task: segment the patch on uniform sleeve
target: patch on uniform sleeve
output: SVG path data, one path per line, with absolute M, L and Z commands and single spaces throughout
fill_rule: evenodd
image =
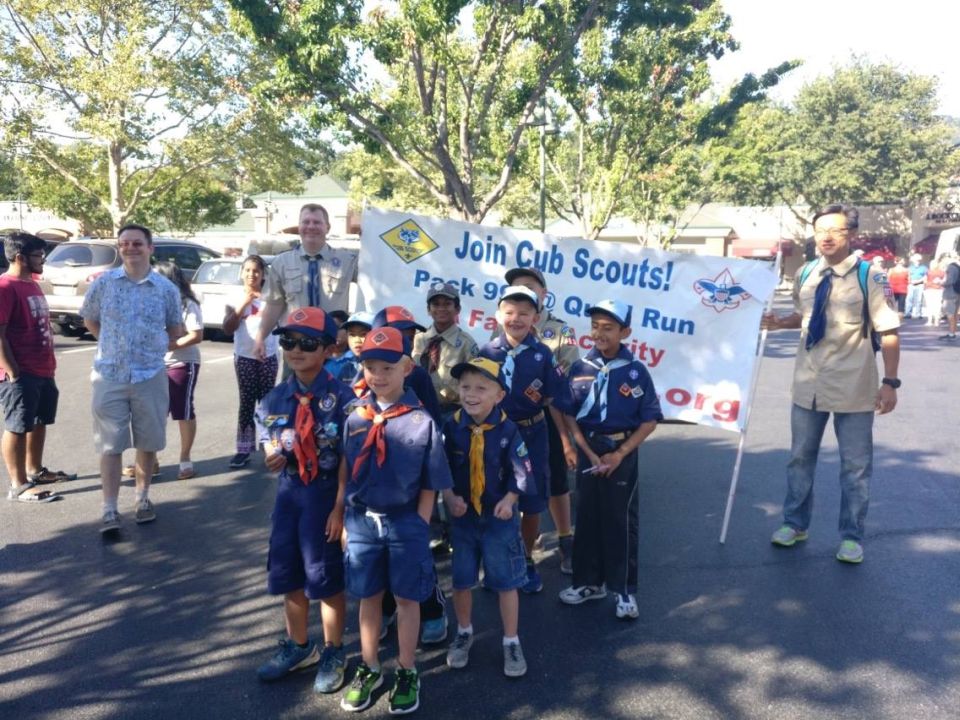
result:
M 425 421 L 425 414 L 420 410 L 414 410 L 410 415 L 410 420 L 415 424 L 419 424 Z
M 632 388 L 626 382 L 620 386 L 619 391 L 624 397 L 630 397 L 632 393 Z
M 635 380 L 639 379 L 639 372 L 638 370 L 634 368 L 629 371 L 629 375 L 630 379 Z
M 524 395 L 534 403 L 539 405 L 542 399 L 542 394 L 535 388 L 531 385 L 526 388 Z
M 631 394 L 633 398 L 638 399 L 643 396 L 644 392 L 641 386 L 637 385 L 631 389 Z
M 554 337 L 556 333 L 551 329 L 548 328 L 543 331 L 542 336 L 542 337 L 546 339 L 550 339 Z
M 560 331 L 560 335 L 566 345 L 576 345 L 576 339 L 574 329 L 568 325 L 564 325 Z

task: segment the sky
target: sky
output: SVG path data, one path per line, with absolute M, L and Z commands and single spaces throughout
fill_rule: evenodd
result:
M 790 101 L 804 84 L 821 75 L 829 74 L 835 66 L 848 64 L 854 54 L 876 62 L 891 62 L 904 70 L 939 78 L 938 97 L 942 114 L 960 117 L 960 32 L 960 8 L 955 0 L 829 0 L 722 0 L 723 7 L 732 19 L 731 32 L 740 44 L 740 49 L 723 57 L 712 69 L 718 87 L 727 86 L 749 72 L 758 75 L 785 60 L 800 59 L 805 63 L 791 72 L 772 94 L 777 100 Z

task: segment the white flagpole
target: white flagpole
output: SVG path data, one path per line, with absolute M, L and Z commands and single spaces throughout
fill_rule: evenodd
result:
M 757 354 L 753 369 L 750 387 L 749 403 L 746 409 L 743 426 L 739 435 L 738 448 L 730 485 L 719 541 L 721 545 L 725 543 L 727 533 L 737 488 L 747 432 L 752 408 L 755 398 L 755 393 L 768 330 L 764 328 L 761 333 L 758 345 Z M 782 258 L 782 248 L 778 238 L 778 248 L 775 263 L 775 271 L 779 279 Z M 765 313 L 771 313 L 776 292 L 770 296 L 765 309 Z

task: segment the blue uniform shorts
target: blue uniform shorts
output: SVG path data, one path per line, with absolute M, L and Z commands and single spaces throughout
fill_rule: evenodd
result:
M 467 514 L 451 520 L 451 542 L 453 547 L 452 570 L 454 590 L 468 590 L 477 584 L 481 560 L 484 568 L 486 587 L 497 592 L 518 588 L 526 582 L 526 561 L 520 533 L 520 515 L 515 509 L 512 519 L 501 520 L 493 516 L 491 511 L 485 510 L 482 516 L 478 516 L 473 508 L 468 508 Z
M 416 511 L 407 511 L 392 515 L 382 515 L 347 507 L 345 519 L 348 540 L 344 563 L 346 570 L 346 586 L 350 595 L 357 598 L 366 598 L 388 589 L 398 598 L 421 602 L 427 599 L 434 589 L 435 577 L 433 561 L 429 546 L 429 526 Z
M 283 594 L 302 589 L 310 600 L 327 598 L 344 590 L 343 555 L 339 538 L 332 542 L 327 542 L 325 532 L 327 519 L 335 504 L 337 486 L 316 480 L 305 486 L 298 478 L 283 476 L 279 479 L 276 500 L 273 513 L 268 559 L 268 589 L 271 594 Z
M 519 425 L 520 434 L 529 453 L 529 457 L 534 473 L 536 490 L 536 494 L 527 494 L 519 496 L 519 510 L 525 514 L 539 514 L 547 509 L 550 490 L 549 434 L 545 419 L 530 426 Z

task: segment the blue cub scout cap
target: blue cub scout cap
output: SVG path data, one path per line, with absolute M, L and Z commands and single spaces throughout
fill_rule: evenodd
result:
M 587 311 L 587 315 L 591 316 L 596 313 L 602 313 L 612 317 L 616 321 L 623 327 L 630 327 L 632 311 L 631 307 L 622 301 L 612 300 L 603 300 L 591 306 Z

